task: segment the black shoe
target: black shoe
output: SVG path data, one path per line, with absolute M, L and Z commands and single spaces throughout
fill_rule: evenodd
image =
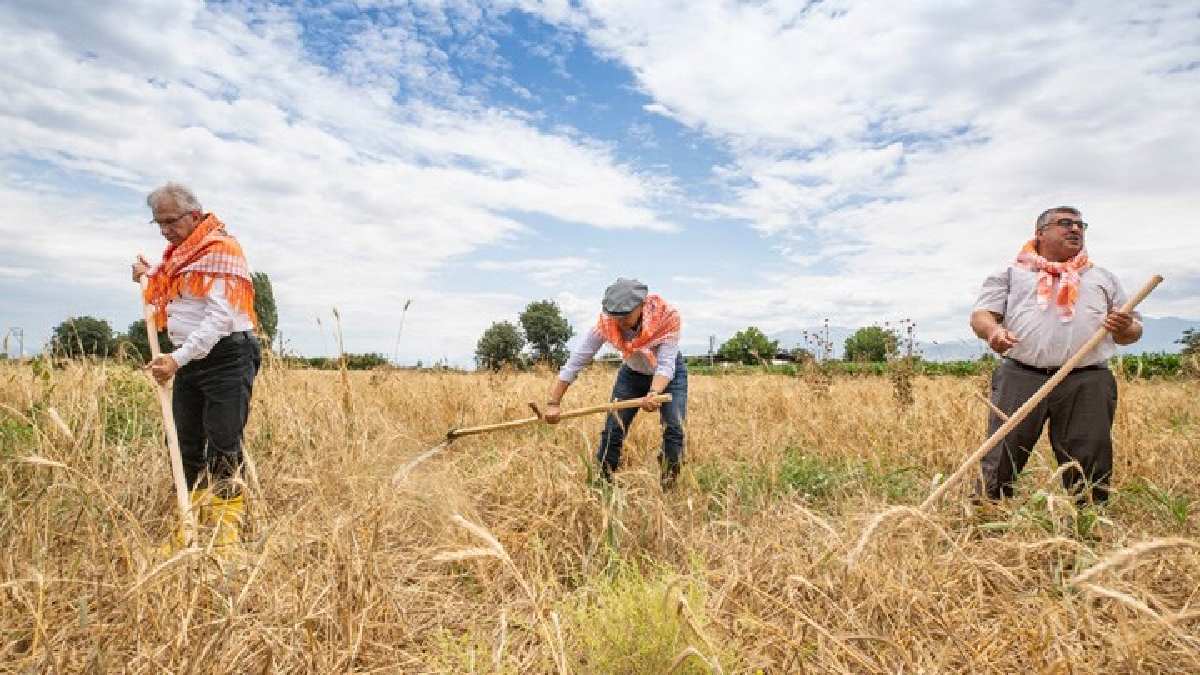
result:
M 664 466 L 660 479 L 660 485 L 663 491 L 667 492 L 671 490 L 675 487 L 680 469 L 678 464 Z

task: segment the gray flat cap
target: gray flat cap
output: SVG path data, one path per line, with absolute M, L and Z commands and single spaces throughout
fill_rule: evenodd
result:
M 648 287 L 641 282 L 634 279 L 619 278 L 606 289 L 602 304 L 602 309 L 606 314 L 619 316 L 628 314 L 636 309 L 647 297 Z

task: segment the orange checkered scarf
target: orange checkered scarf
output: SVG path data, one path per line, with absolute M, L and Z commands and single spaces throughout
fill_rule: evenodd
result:
M 1036 240 L 1031 239 L 1021 250 L 1014 264 L 1027 270 L 1037 272 L 1037 302 L 1039 307 L 1044 310 L 1048 308 L 1052 296 L 1062 322 L 1069 322 L 1074 318 L 1076 302 L 1078 298 L 1082 273 L 1092 266 L 1085 249 L 1069 260 L 1062 262 L 1051 262 L 1036 252 Z M 1055 277 L 1059 280 L 1059 287 L 1056 295 L 1053 290 Z
M 166 308 L 168 303 L 181 296 L 184 291 L 196 297 L 206 297 L 217 280 L 224 280 L 224 293 L 231 306 L 243 312 L 257 325 L 257 320 L 254 310 L 254 288 L 249 268 L 239 243 L 226 232 L 223 224 L 212 214 L 206 214 L 183 243 L 168 245 L 164 252 L 162 261 L 150 274 L 144 297 L 146 302 L 155 306 L 155 322 L 159 328 L 165 328 L 167 319 Z
M 628 342 L 624 337 L 618 319 L 604 313 L 600 315 L 595 329 L 627 359 L 637 351 L 645 356 L 652 367 L 657 367 L 654 348 L 666 342 L 678 341 L 681 331 L 681 319 L 679 313 L 657 294 L 649 294 L 643 304 L 640 333 Z

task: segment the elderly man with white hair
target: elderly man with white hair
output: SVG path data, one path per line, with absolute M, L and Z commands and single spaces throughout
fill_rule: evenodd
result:
M 193 505 L 205 523 L 215 528 L 214 541 L 218 547 L 238 542 L 245 504 L 235 478 L 242 462 L 242 435 L 248 416 L 253 383 L 261 363 L 260 345 L 255 335 L 254 288 L 250 270 L 240 246 L 214 214 L 205 213 L 193 193 L 183 185 L 168 183 L 152 191 L 146 199 L 155 223 L 168 243 L 160 263 L 153 266 L 140 255 L 132 267 L 134 282 L 148 275 L 145 301 L 154 306 L 156 326 L 166 328 L 175 351 L 156 357 L 149 366 L 154 377 L 164 383 L 173 378 L 173 408 L 185 476 Z M 180 530 L 165 549 L 186 545 Z

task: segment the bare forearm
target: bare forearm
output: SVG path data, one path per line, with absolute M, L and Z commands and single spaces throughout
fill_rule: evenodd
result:
M 670 381 L 669 379 L 662 375 L 655 375 L 652 379 L 650 390 L 650 394 L 657 393 L 662 393 L 668 385 Z
M 559 403 L 570 385 L 565 381 L 556 379 L 549 392 L 547 402 L 553 404 Z
M 990 311 L 986 310 L 977 310 L 971 314 L 970 321 L 970 325 L 973 331 L 978 338 L 984 340 L 988 340 L 990 336 L 1000 324 L 1002 318 Z

